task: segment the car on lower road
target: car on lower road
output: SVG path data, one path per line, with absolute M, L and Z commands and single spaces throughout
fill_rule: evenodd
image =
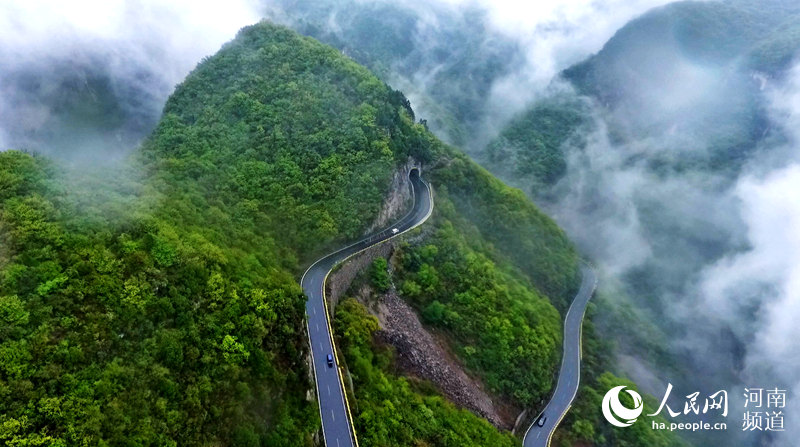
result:
M 333 367 L 334 363 L 333 357 L 331 353 L 327 354 L 327 363 L 329 367 Z
M 536 423 L 537 426 L 542 427 L 543 427 L 547 419 L 548 418 L 544 416 L 540 416 Z

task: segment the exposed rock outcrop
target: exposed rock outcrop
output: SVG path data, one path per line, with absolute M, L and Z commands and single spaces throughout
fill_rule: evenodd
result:
M 408 162 L 394 173 L 388 195 L 378 216 L 370 227 L 366 234 L 385 227 L 404 216 L 411 208 L 413 200 L 410 181 L 407 175 L 410 169 L 420 165 L 414 160 L 409 158 Z M 372 247 L 346 261 L 341 265 L 329 276 L 327 297 L 329 306 L 333 308 L 359 272 L 370 265 L 378 257 L 388 258 L 394 247 L 394 241 L 390 240 L 377 246 Z
M 485 390 L 481 382 L 468 376 L 460 364 L 422 324 L 413 309 L 392 290 L 380 298 L 377 314 L 381 327 L 377 337 L 395 348 L 399 365 L 404 370 L 414 375 L 431 382 L 451 401 L 485 418 L 496 427 L 510 430 L 513 425 L 513 416 L 501 415 L 509 412 L 499 409 Z
M 376 230 L 384 228 L 392 222 L 401 217 L 411 208 L 412 200 L 411 184 L 408 175 L 409 170 L 414 167 L 420 165 L 415 160 L 409 159 L 404 166 L 395 171 L 389 191 L 389 194 L 384 203 L 383 207 L 375 220 L 366 233 L 370 233 Z

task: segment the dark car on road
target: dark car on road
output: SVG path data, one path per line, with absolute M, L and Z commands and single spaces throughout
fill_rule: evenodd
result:
M 328 354 L 327 357 L 327 363 L 329 367 L 333 367 L 334 363 L 332 354 Z

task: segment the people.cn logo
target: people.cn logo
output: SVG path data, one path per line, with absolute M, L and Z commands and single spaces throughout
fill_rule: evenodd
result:
M 605 395 L 602 402 L 602 409 L 604 417 L 613 425 L 619 427 L 627 427 L 633 424 L 643 411 L 643 402 L 641 397 L 636 391 L 630 390 L 625 390 L 633 400 L 634 408 L 626 408 L 620 401 L 620 392 L 626 388 L 625 386 L 617 386 L 608 391 Z

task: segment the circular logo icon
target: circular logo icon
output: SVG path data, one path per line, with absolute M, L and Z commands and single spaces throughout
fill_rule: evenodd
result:
M 626 408 L 620 401 L 620 392 L 626 388 L 625 386 L 617 386 L 608 391 L 605 395 L 602 402 L 602 409 L 604 417 L 613 425 L 620 427 L 627 427 L 633 424 L 643 411 L 643 402 L 641 397 L 636 391 L 630 390 L 625 390 L 633 400 L 634 404 L 634 408 Z

